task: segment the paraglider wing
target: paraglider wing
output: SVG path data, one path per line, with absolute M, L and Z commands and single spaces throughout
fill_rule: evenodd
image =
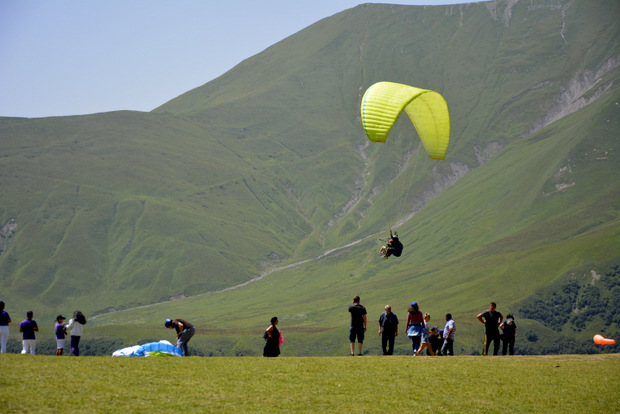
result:
M 378 82 L 369 87 L 362 98 L 361 107 L 361 116 L 364 129 L 369 139 L 374 142 L 384 142 L 400 114 L 405 110 L 411 120 L 426 151 L 432 159 L 445 159 L 450 139 L 450 117 L 447 102 L 439 93 L 402 84 L 390 82 Z
M 158 342 L 153 342 L 142 345 L 135 351 L 135 356 L 160 356 L 164 354 L 172 356 L 184 356 L 181 348 L 175 346 L 166 341 L 162 341 Z
M 140 348 L 140 345 L 135 345 L 133 346 L 132 346 L 120 349 L 113 352 L 112 356 L 116 357 L 121 356 L 135 356 L 135 352 Z
M 169 342 L 165 340 L 158 342 L 153 342 L 141 345 L 137 345 L 117 350 L 111 355 L 114 356 L 140 357 L 151 356 L 183 356 L 183 352 L 180 348 L 173 345 Z

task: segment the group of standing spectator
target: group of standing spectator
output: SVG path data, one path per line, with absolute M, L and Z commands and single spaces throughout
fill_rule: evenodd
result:
M 411 341 L 413 355 L 418 357 L 425 348 L 429 355 L 454 355 L 453 349 L 455 334 L 455 323 L 450 313 L 446 314 L 446 323 L 443 330 L 430 326 L 430 314 L 421 312 L 417 302 L 412 302 L 407 313 L 405 332 Z M 503 355 L 514 355 L 514 348 L 516 333 L 516 325 L 513 314 L 508 314 L 506 320 L 503 320 L 503 315 L 497 311 L 495 302 L 491 302 L 488 310 L 477 315 L 478 320 L 485 325 L 485 332 L 483 354 L 487 355 L 491 342 L 493 342 L 493 355 L 499 355 L 500 339 L 503 343 Z M 349 331 L 349 339 L 351 356 L 355 355 L 355 341 L 358 341 L 358 355 L 362 355 L 362 350 L 365 333 L 367 329 L 367 311 L 360 303 L 360 296 L 355 296 L 349 310 L 351 317 L 351 325 Z M 393 355 L 395 339 L 398 335 L 399 318 L 392 310 L 391 305 L 386 305 L 385 310 L 378 319 L 383 355 Z
M 493 341 L 493 355 L 498 355 L 501 339 L 503 343 L 503 355 L 514 355 L 514 348 L 516 333 L 516 326 L 513 314 L 508 314 L 506 320 L 503 320 L 503 316 L 500 312 L 496 310 L 496 302 L 491 302 L 488 310 L 477 315 L 478 320 L 485 325 L 485 330 L 483 355 L 487 356 L 490 345 Z M 500 335 L 500 328 L 502 332 Z
M 405 332 L 411 341 L 413 355 L 418 357 L 425 348 L 430 355 L 454 355 L 453 348 L 455 333 L 455 323 L 450 313 L 446 314 L 446 323 L 443 330 L 430 326 L 430 314 L 422 314 L 416 301 L 412 302 L 407 313 Z M 477 319 L 485 326 L 483 355 L 488 355 L 489 347 L 493 341 L 493 355 L 498 355 L 501 341 L 503 342 L 503 355 L 514 355 L 514 348 L 516 333 L 516 325 L 513 314 L 508 314 L 506 320 L 496 308 L 496 302 L 491 302 L 488 310 L 477 315 Z M 79 356 L 79 344 L 87 318 L 77 309 L 67 324 L 63 315 L 57 315 L 54 331 L 57 343 L 56 356 L 62 356 L 68 328 L 70 331 L 70 345 L 73 356 Z M 351 323 L 349 331 L 350 355 L 355 356 L 355 342 L 358 341 L 358 356 L 363 355 L 363 345 L 367 328 L 367 310 L 360 302 L 360 297 L 356 295 L 348 309 L 351 315 Z M 395 340 L 398 335 L 399 318 L 392 310 L 391 305 L 386 305 L 385 310 L 378 319 L 383 355 L 393 355 Z M 22 354 L 36 354 L 36 333 L 39 328 L 32 311 L 27 311 L 25 320 L 20 323 L 20 331 L 22 335 Z M 276 327 L 278 323 L 277 317 L 273 317 L 264 335 L 266 342 L 263 356 L 279 356 L 282 339 L 280 331 Z M 194 333 L 193 325 L 182 319 L 166 319 L 165 324 L 166 328 L 177 328 L 177 345 L 182 347 L 184 355 L 188 355 L 187 343 Z M 9 325 L 12 321 L 5 309 L 5 303 L 0 300 L 0 353 L 5 353 L 9 334 Z
M 86 323 L 86 317 L 77 309 L 67 325 L 64 323 L 65 317 L 61 315 L 57 315 L 54 331 L 57 343 L 57 347 L 56 356 L 62 356 L 65 344 L 65 337 L 67 333 L 67 329 L 70 329 L 70 336 L 72 355 L 79 356 L 79 343 L 83 332 L 83 328 Z M 33 311 L 27 311 L 25 320 L 20 323 L 19 328 L 22 335 L 22 349 L 21 354 L 36 354 L 36 334 L 39 330 L 37 322 L 33 319 L 34 315 Z M 9 325 L 12 321 L 9 314 L 5 310 L 5 303 L 0 300 L 0 353 L 5 353 L 9 335 Z
M 411 339 L 413 355 L 418 356 L 426 348 L 430 355 L 454 355 L 453 348 L 455 333 L 455 324 L 450 313 L 446 314 L 446 324 L 442 332 L 436 327 L 429 327 L 430 316 L 427 312 L 424 316 L 419 309 L 417 302 L 412 302 L 408 310 L 406 322 L 406 334 Z M 353 299 L 353 303 L 348 307 L 351 315 L 351 325 L 349 331 L 350 352 L 351 356 L 355 356 L 355 342 L 358 341 L 358 355 L 361 356 L 367 325 L 367 311 L 360 303 L 360 297 L 356 295 Z M 393 355 L 395 339 L 398 335 L 398 329 L 399 321 L 397 315 L 392 310 L 391 305 L 385 305 L 385 311 L 379 316 L 379 333 L 381 339 L 383 355 Z

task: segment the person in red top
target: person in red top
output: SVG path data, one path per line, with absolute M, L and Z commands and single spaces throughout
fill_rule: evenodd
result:
M 422 334 L 424 329 L 424 321 L 422 312 L 419 309 L 417 302 L 412 302 L 410 307 L 408 311 L 406 328 L 407 334 L 411 339 L 412 343 L 413 355 L 415 356 L 420 346 Z
M 178 318 L 173 320 L 171 319 L 166 319 L 165 323 L 165 327 L 171 329 L 175 328 L 177 335 L 177 341 L 176 346 L 180 348 L 183 352 L 184 356 L 189 356 L 188 348 L 187 343 L 195 333 L 195 329 L 193 325 L 187 321 L 183 319 Z

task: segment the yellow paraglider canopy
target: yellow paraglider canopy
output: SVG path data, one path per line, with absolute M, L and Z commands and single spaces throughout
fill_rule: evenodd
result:
M 410 118 L 427 153 L 433 159 L 445 159 L 450 139 L 450 116 L 446 100 L 439 93 L 402 84 L 390 82 L 378 82 L 369 87 L 362 98 L 361 107 L 361 116 L 364 129 L 369 139 L 374 142 L 384 142 L 400 114 L 405 110 Z

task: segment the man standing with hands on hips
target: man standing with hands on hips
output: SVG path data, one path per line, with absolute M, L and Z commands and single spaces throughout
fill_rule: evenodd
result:
M 485 325 L 484 355 L 488 355 L 488 349 L 491 341 L 494 341 L 494 346 L 493 355 L 498 355 L 500 344 L 500 339 L 499 326 L 504 318 L 501 313 L 496 311 L 496 306 L 495 302 L 491 302 L 490 305 L 489 310 L 477 315 L 478 320 Z

